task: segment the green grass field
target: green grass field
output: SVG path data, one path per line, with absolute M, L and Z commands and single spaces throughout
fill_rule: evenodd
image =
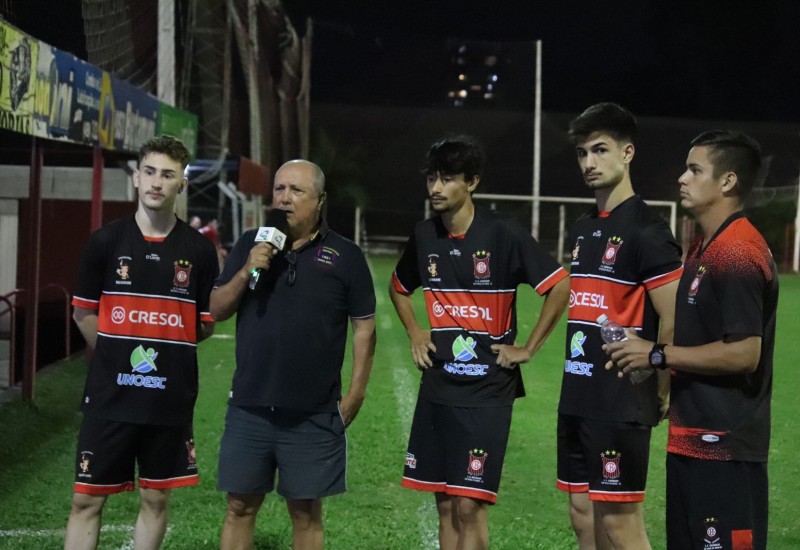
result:
M 349 492 L 325 501 L 326 547 L 332 549 L 395 550 L 437 548 L 435 514 L 432 496 L 400 488 L 399 483 L 419 375 L 410 360 L 406 337 L 384 292 L 395 258 L 371 257 L 378 296 L 378 348 L 365 406 L 349 432 Z M 86 370 L 82 356 L 47 368 L 38 376 L 35 406 L 13 400 L 0 406 L 0 548 L 37 549 L 61 548 L 70 504 L 75 444 L 80 417 L 77 407 Z M 559 549 L 575 547 L 567 516 L 566 496 L 555 489 L 555 423 L 563 357 L 564 318 L 551 339 L 524 371 L 528 396 L 517 402 L 498 504 L 490 510 L 491 547 L 497 549 Z M 217 548 L 225 505 L 224 495 L 216 491 L 216 460 L 233 366 L 233 322 L 219 324 L 216 336 L 200 346 L 201 389 L 195 416 L 195 436 L 202 479 L 200 486 L 174 491 L 171 506 L 170 527 L 163 547 L 173 549 Z M 770 550 L 800 549 L 800 501 L 800 445 L 794 425 L 796 376 L 789 373 L 795 358 L 791 348 L 791 334 L 800 334 L 800 276 L 782 276 L 773 401 L 773 431 L 770 464 Z M 666 425 L 654 430 L 646 512 L 647 526 L 654 549 L 664 549 L 664 453 Z M 137 493 L 110 496 L 104 514 L 100 548 L 131 548 L 132 528 L 138 507 Z M 256 548 L 265 550 L 290 549 L 290 527 L 282 500 L 270 494 L 261 512 L 256 533 Z M 540 301 L 525 287 L 519 298 L 520 334 L 528 334 Z

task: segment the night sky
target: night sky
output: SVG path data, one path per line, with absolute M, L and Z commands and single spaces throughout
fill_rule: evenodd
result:
M 638 115 L 708 119 L 800 122 L 797 84 L 800 80 L 800 1 L 717 1 L 621 0 L 594 2 L 577 0 L 517 1 L 421 1 L 393 2 L 285 0 L 285 5 L 301 33 L 306 15 L 314 18 L 313 100 L 330 102 L 436 106 L 443 99 L 443 78 L 452 70 L 441 44 L 466 39 L 505 42 L 543 40 L 543 110 L 554 112 L 577 112 L 600 100 L 622 102 Z M 504 108 L 526 110 L 532 108 L 533 67 L 516 67 L 506 72 Z
M 583 0 L 409 0 L 390 2 L 375 0 L 284 0 L 283 5 L 302 35 L 307 16 L 314 19 L 314 53 L 312 69 L 312 102 L 438 107 L 446 105 L 446 91 L 452 83 L 452 50 L 465 40 L 495 42 L 514 62 L 502 68 L 495 108 L 524 111 L 532 109 L 534 77 L 532 40 L 543 40 L 543 110 L 576 114 L 594 102 L 609 100 L 624 104 L 637 115 L 727 120 L 800 122 L 800 30 L 800 2 L 793 0 L 614 0 L 603 2 Z M 26 0 L 14 3 L 19 25 L 44 41 L 84 57 L 80 0 Z

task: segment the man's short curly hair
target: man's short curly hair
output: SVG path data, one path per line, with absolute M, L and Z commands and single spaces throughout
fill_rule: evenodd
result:
M 164 134 L 165 135 L 156 136 L 148 140 L 140 147 L 138 159 L 140 165 L 145 156 L 152 153 L 158 153 L 166 155 L 173 160 L 178 161 L 184 170 L 189 163 L 191 158 L 190 153 L 182 141 L 172 136 Z

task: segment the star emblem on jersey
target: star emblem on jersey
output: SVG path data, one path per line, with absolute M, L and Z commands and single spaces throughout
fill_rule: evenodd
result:
M 607 265 L 613 265 L 615 262 L 620 248 L 623 243 L 622 238 L 615 236 L 613 236 L 608 239 L 605 252 L 604 252 L 602 260 L 602 264 Z
M 452 348 L 453 355 L 456 361 L 468 361 L 477 357 L 477 353 L 473 350 L 476 346 L 477 342 L 471 337 L 464 338 L 464 337 L 460 335 L 453 341 Z
M 179 260 L 174 262 L 174 266 L 175 270 L 173 282 L 173 286 L 184 288 L 189 286 L 190 280 L 190 276 L 192 265 L 188 260 Z
M 582 331 L 578 331 L 573 334 L 570 344 L 571 357 L 575 358 L 579 356 L 584 356 L 585 354 L 583 347 L 584 342 L 586 341 L 587 337 Z
M 146 373 L 157 370 L 154 360 L 158 357 L 158 353 L 151 348 L 145 349 L 140 345 L 133 350 L 130 356 L 130 363 L 133 371 L 139 373 Z
M 474 266 L 474 277 L 481 280 L 489 278 L 491 274 L 490 271 L 490 264 L 489 262 L 491 254 L 490 252 L 478 250 L 472 255 Z

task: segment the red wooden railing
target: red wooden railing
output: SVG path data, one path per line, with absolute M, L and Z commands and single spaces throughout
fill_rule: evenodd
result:
M 6 309 L 0 309 L 0 319 L 8 312 L 10 315 L 8 337 L 10 345 L 9 350 L 9 387 L 13 387 L 17 382 L 15 378 L 16 338 L 16 312 L 17 306 L 13 298 L 24 293 L 26 289 L 14 289 L 16 290 L 0 296 L 0 302 L 6 305 Z M 52 288 L 62 291 L 60 292 L 64 297 L 64 321 L 65 357 L 71 356 L 71 324 L 70 295 L 68 291 L 64 286 L 53 283 L 41 287 L 40 292 Z M 0 339 L 5 339 L 5 334 L 0 333 Z

